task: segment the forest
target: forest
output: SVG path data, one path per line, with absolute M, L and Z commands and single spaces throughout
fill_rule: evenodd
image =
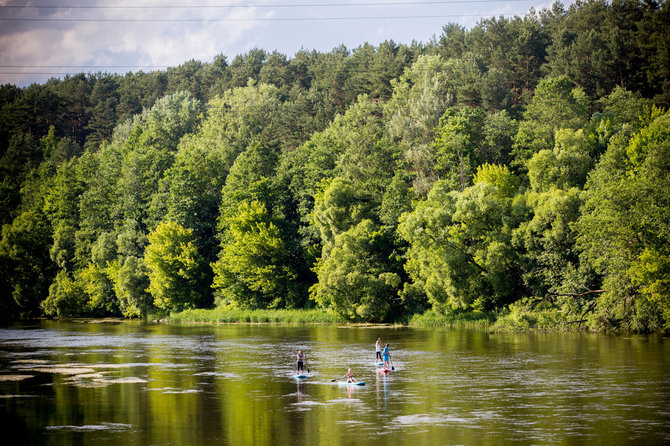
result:
M 416 314 L 455 315 L 490 314 L 511 327 L 567 327 L 603 331 L 657 332 L 670 329 L 670 9 L 666 1 L 585 0 L 566 8 L 560 4 L 521 17 L 484 19 L 471 29 L 448 23 L 431 42 L 366 44 L 324 52 L 302 50 L 291 57 L 257 48 L 230 60 L 223 54 L 207 63 L 192 60 L 168 70 L 124 74 L 79 74 L 21 88 L 7 84 L 0 86 L 0 308 L 5 321 L 39 317 L 143 317 L 196 308 L 263 309 L 319 309 L 353 322 L 401 322 Z

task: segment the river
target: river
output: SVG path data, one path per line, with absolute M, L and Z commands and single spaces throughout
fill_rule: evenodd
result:
M 612 336 L 580 333 L 500 334 L 477 330 L 339 326 L 227 325 L 196 325 L 180 326 L 108 321 L 44 321 L 0 328 L 0 414 L 4 434 L 24 439 L 16 444 L 203 445 L 394 445 L 400 445 L 599 444 L 670 444 L 670 341 L 662 336 Z M 394 370 L 385 376 L 376 365 L 374 347 L 377 336 L 390 345 Z M 307 352 L 308 379 L 297 381 L 293 378 L 297 349 Z M 353 388 L 332 383 L 350 368 L 367 385 Z

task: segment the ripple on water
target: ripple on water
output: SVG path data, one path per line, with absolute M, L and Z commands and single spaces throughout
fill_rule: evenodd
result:
M 346 420 L 341 420 L 337 421 L 337 424 L 341 425 L 354 426 L 363 426 L 372 424 L 361 420 L 356 420 L 348 419 Z
M 104 422 L 104 423 L 93 425 L 60 425 L 46 426 L 45 429 L 53 431 L 54 430 L 58 430 L 76 432 L 99 431 L 106 431 L 117 432 L 127 430 L 133 427 L 132 425 L 120 423 L 110 423 Z
M 182 390 L 168 390 L 161 393 L 168 394 L 188 394 L 199 393 L 203 392 L 202 390 L 198 389 L 186 389 Z
M 116 384 L 140 383 L 146 383 L 149 381 L 147 380 L 142 378 L 136 377 L 122 377 L 124 378 L 108 379 L 104 381 L 105 383 Z
M 239 377 L 237 374 L 229 372 L 201 372 L 197 373 L 194 373 L 193 376 L 211 376 L 221 378 L 226 378 L 233 379 Z
M 413 415 L 404 415 L 395 417 L 392 424 L 396 424 L 402 426 L 440 425 L 455 424 L 469 426 L 474 426 L 478 419 L 460 417 L 444 414 L 415 414 Z
M 32 365 L 39 364 L 47 364 L 50 362 L 47 360 L 30 358 L 28 359 L 16 359 L 11 362 L 14 364 L 34 364 Z
M 350 404 L 354 403 L 358 404 L 362 404 L 362 400 L 355 398 L 336 398 L 338 399 L 333 399 L 328 401 L 329 406 L 330 405 L 335 404 Z
M 300 411 L 305 411 L 310 410 L 315 407 L 327 406 L 326 405 L 326 404 L 327 403 L 310 400 L 305 400 L 307 401 L 302 401 L 291 403 L 293 410 Z
M 9 375 L 0 375 L 0 382 L 7 381 L 22 381 L 33 377 L 33 375 L 19 374 L 13 374 Z
M 159 392 L 163 394 L 183 394 L 202 393 L 204 390 L 196 389 L 182 389 L 170 387 L 163 387 L 161 388 L 156 388 L 146 389 L 149 391 L 155 392 Z
M 76 375 L 96 373 L 94 369 L 85 367 L 68 367 L 56 366 L 54 367 L 39 367 L 31 368 L 30 370 L 35 372 L 66 375 Z

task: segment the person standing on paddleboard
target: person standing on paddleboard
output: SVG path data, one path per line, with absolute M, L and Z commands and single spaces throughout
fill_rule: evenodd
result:
M 297 354 L 297 371 L 296 375 L 300 375 L 303 370 L 303 360 L 305 359 L 305 355 L 302 350 L 299 350 Z
M 381 361 L 382 361 L 382 343 L 380 338 L 378 338 L 376 342 L 376 360 Z
M 389 349 L 390 344 L 387 343 L 383 351 L 383 355 L 384 367 L 385 369 L 389 369 L 390 352 Z

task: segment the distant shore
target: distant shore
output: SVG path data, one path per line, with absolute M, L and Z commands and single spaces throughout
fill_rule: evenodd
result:
M 442 315 L 431 312 L 414 315 L 404 320 L 379 323 L 349 321 L 333 313 L 320 309 L 257 309 L 253 310 L 216 308 L 214 309 L 194 309 L 171 314 L 160 321 L 168 323 L 258 323 L 311 324 L 342 324 L 380 326 L 410 326 L 414 327 L 465 326 L 486 328 L 491 326 L 495 321 L 495 315 L 491 313 L 474 312 L 457 315 Z

